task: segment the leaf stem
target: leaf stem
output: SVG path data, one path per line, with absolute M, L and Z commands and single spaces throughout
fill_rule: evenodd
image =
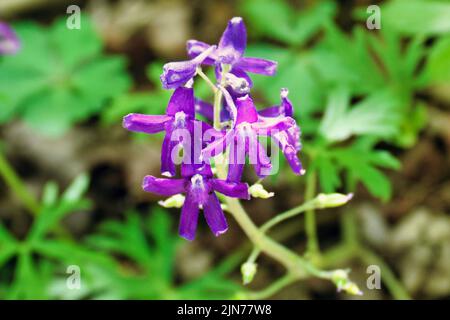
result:
M 14 170 L 2 152 L 0 152 L 0 174 L 6 183 L 10 190 L 12 190 L 22 202 L 25 207 L 34 215 L 37 216 L 40 210 L 40 206 L 38 202 L 30 192 L 29 192 L 24 184 Z

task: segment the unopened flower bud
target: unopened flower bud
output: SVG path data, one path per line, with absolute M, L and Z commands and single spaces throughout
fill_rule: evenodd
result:
M 180 208 L 183 206 L 185 198 L 182 194 L 177 194 L 173 196 L 168 198 L 165 200 L 159 201 L 158 204 L 166 208 Z
M 336 193 L 325 194 L 321 193 L 321 194 L 317 195 L 315 199 L 314 200 L 316 203 L 317 208 L 328 208 L 341 206 L 345 204 L 352 199 L 353 195 L 352 193 L 345 195 L 346 194 Z
M 356 284 L 349 279 L 348 275 L 349 271 L 347 270 L 338 269 L 338 270 L 333 271 L 331 278 L 332 282 L 336 285 L 338 291 L 343 291 L 349 294 L 354 295 L 360 295 L 364 294 L 362 292 Z
M 257 271 L 257 264 L 256 264 L 253 262 L 246 262 L 241 266 L 241 270 L 243 282 L 244 285 L 251 283 Z
M 249 193 L 250 193 L 252 197 L 266 199 L 274 196 L 274 192 L 269 192 L 265 190 L 262 184 L 257 183 L 249 187 Z

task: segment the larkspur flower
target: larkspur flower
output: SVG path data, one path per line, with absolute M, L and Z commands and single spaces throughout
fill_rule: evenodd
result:
M 182 135 L 178 135 L 179 139 L 176 139 L 175 131 L 187 130 L 190 136 L 193 137 L 194 126 L 196 122 L 203 127 L 211 128 L 207 124 L 198 122 L 195 118 L 195 111 L 194 92 L 192 88 L 182 87 L 178 87 L 174 92 L 169 102 L 165 115 L 149 115 L 133 113 L 124 117 L 123 127 L 131 131 L 151 134 L 163 131 L 166 132 L 162 147 L 161 156 L 161 171 L 163 175 L 170 177 L 176 175 L 176 165 L 172 156 L 173 152 L 175 148 L 182 148 L 188 151 L 192 145 L 192 141 L 184 140 Z
M 280 94 L 281 101 L 279 105 L 263 108 L 265 109 L 258 110 L 258 115 L 265 117 L 273 117 L 282 116 L 293 117 L 294 112 L 292 103 L 288 97 L 289 92 L 287 88 L 282 88 Z M 196 98 L 195 101 L 195 108 L 196 112 L 203 116 L 207 119 L 211 121 L 213 120 L 213 105 L 210 103 L 200 99 Z M 222 110 L 221 117 L 221 121 L 227 121 L 231 120 L 230 115 L 226 107 L 226 100 L 224 100 L 223 103 L 224 108 Z
M 173 62 L 168 63 L 163 66 L 163 72 L 160 77 L 164 89 L 173 89 L 178 87 L 183 86 L 191 80 L 195 76 L 197 72 L 197 68 L 208 56 L 216 47 L 212 46 L 194 58 L 190 60 L 185 61 Z
M 258 176 L 262 178 L 269 175 L 272 167 L 270 159 L 267 155 L 265 149 L 258 140 L 259 137 L 264 136 L 273 137 L 278 143 L 291 166 L 296 174 L 302 174 L 303 172 L 301 164 L 297 157 L 297 152 L 296 147 L 291 140 L 288 132 L 297 126 L 294 119 L 290 117 L 280 116 L 271 118 L 269 117 L 261 118 L 258 113 L 251 97 L 248 95 L 236 99 L 236 115 L 233 128 L 224 133 L 202 150 L 202 155 L 205 160 L 224 152 L 226 147 L 230 146 L 228 176 L 228 181 L 240 181 L 247 154 L 251 157 L 250 161 L 253 165 Z
M 182 207 L 179 232 L 181 236 L 189 240 L 194 239 L 198 220 L 199 210 L 203 209 L 206 220 L 213 233 L 218 236 L 227 230 L 227 224 L 216 191 L 233 198 L 249 199 L 250 193 L 259 197 L 266 198 L 274 195 L 255 185 L 250 190 L 246 183 L 240 182 L 247 155 L 258 176 L 262 178 L 271 173 L 272 165 L 265 149 L 259 141 L 260 137 L 271 137 L 282 151 L 294 172 L 299 175 L 305 173 L 297 155 L 300 148 L 300 130 L 293 118 L 293 107 L 288 98 L 288 90 L 281 89 L 281 104 L 257 111 L 250 95 L 250 90 L 253 84 L 247 72 L 272 75 L 276 72 L 276 62 L 264 59 L 243 57 L 246 44 L 246 30 L 242 19 L 238 17 L 230 20 L 217 47 L 195 40 L 188 41 L 187 48 L 191 60 L 167 63 L 163 68 L 161 79 L 164 88 L 175 90 L 169 102 L 165 115 L 130 114 L 124 117 L 123 125 L 127 130 L 151 134 L 166 131 L 161 153 L 161 170 L 163 175 L 173 177 L 176 173 L 176 165 L 173 156 L 183 149 L 183 159 L 181 163 L 181 178 L 166 179 L 146 176 L 143 183 L 143 190 L 172 197 L 160 203 L 168 207 Z M 208 120 L 214 120 L 214 109 L 212 104 L 194 97 L 193 83 L 194 77 L 199 73 L 201 65 L 212 65 L 215 69 L 216 81 L 214 93 L 223 94 L 220 111 L 220 130 L 213 129 L 209 124 L 195 119 L 196 114 L 202 115 Z M 214 178 L 209 162 L 210 158 L 223 154 L 228 156 L 228 174 L 226 180 Z M 179 135 L 180 130 L 187 135 Z M 196 136 L 199 130 L 202 136 Z
M 265 59 L 250 57 L 244 57 L 244 53 L 247 45 L 247 34 L 245 25 L 241 17 L 234 17 L 229 21 L 216 49 L 214 49 L 202 63 L 206 65 L 214 65 L 219 69 L 216 73 L 220 76 L 220 64 L 226 64 L 231 66 L 230 72 L 239 78 L 245 79 L 250 87 L 253 83 L 247 72 L 271 76 L 275 74 L 277 67 L 277 62 Z M 196 40 L 191 40 L 187 41 L 187 54 L 192 58 L 199 56 L 207 50 L 209 50 L 212 46 L 204 42 Z
M 0 55 L 12 54 L 16 53 L 19 49 L 20 47 L 20 43 L 18 38 L 14 31 L 9 27 L 6 23 L 0 22 Z
M 194 240 L 198 221 L 199 210 L 203 209 L 204 214 L 206 221 L 214 235 L 217 236 L 227 231 L 228 227 L 225 217 L 218 198 L 215 191 L 230 197 L 245 199 L 249 199 L 248 184 L 239 182 L 237 183 L 214 178 L 211 169 L 209 165 L 182 165 L 182 178 L 178 179 L 157 178 L 153 176 L 149 175 L 144 178 L 143 185 L 143 189 L 148 192 L 155 193 L 164 196 L 172 196 L 177 194 L 184 193 L 185 197 L 184 203 L 182 207 L 179 228 L 179 235 L 188 240 Z
M 268 107 L 258 111 L 258 122 L 272 122 L 277 119 L 279 120 L 285 117 L 289 117 L 289 125 L 286 130 L 273 131 L 271 136 L 285 156 L 294 173 L 301 175 L 305 173 L 300 161 L 297 156 L 298 151 L 301 149 L 300 136 L 300 129 L 293 118 L 293 106 L 288 97 L 288 90 L 282 87 L 280 95 L 281 101 L 279 105 Z M 211 121 L 213 117 L 213 106 L 209 103 L 199 99 L 196 99 L 196 111 Z M 221 121 L 228 121 L 231 119 L 231 115 L 227 110 L 227 108 L 223 108 L 221 114 Z M 241 170 L 241 166 L 235 168 Z M 226 105 L 226 100 L 223 101 Z

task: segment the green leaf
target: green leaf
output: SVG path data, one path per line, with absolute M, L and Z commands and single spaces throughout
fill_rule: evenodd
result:
M 62 201 L 65 201 L 69 203 L 73 203 L 78 202 L 80 201 L 82 196 L 84 195 L 88 188 L 90 180 L 88 175 L 84 173 L 76 177 L 74 180 L 67 189 L 66 189 L 61 198 Z
M 389 179 L 379 170 L 375 167 L 381 167 L 393 169 L 397 169 L 400 167 L 400 163 L 386 151 L 375 151 L 359 147 L 357 143 L 353 147 L 345 149 L 344 148 L 334 149 L 332 153 L 334 158 L 340 166 L 346 169 L 349 180 L 349 188 L 353 189 L 359 180 L 361 181 L 372 195 L 386 201 L 391 197 L 392 189 Z
M 428 58 L 426 67 L 425 76 L 427 80 L 427 83 L 436 85 L 439 84 L 449 84 L 450 82 L 450 36 L 445 36 L 447 37 L 440 38 L 437 42 L 432 48 Z
M 87 16 L 82 16 L 82 27 L 79 31 L 66 28 L 66 18 L 57 19 L 51 27 L 43 27 L 37 24 L 29 22 L 21 22 L 14 26 L 23 45 L 18 54 L 6 57 L 0 61 L 0 122 L 5 122 L 17 117 L 24 119 L 28 124 L 42 134 L 54 136 L 60 135 L 67 131 L 74 123 L 84 120 L 97 113 L 104 107 L 109 100 L 126 92 L 131 87 L 131 81 L 126 72 L 126 61 L 120 57 L 104 56 L 101 51 L 102 45 L 100 39 L 93 29 Z
M 263 36 L 268 36 L 277 40 L 293 45 L 299 45 L 304 43 L 318 32 L 324 23 L 333 18 L 337 6 L 332 1 L 323 1 L 305 10 L 300 10 L 299 13 L 288 5 L 285 1 L 257 0 L 243 2 L 241 8 L 249 22 L 254 32 L 258 32 Z
M 394 95 L 390 92 L 381 92 L 373 94 L 349 109 L 349 94 L 347 90 L 342 88 L 338 88 L 330 94 L 329 100 L 320 129 L 320 133 L 330 142 L 343 141 L 354 135 L 370 135 L 384 138 L 388 138 L 394 136 L 398 130 L 399 122 L 400 121 L 399 114 L 395 109 L 399 107 Z
M 322 42 L 318 44 L 312 57 L 312 62 L 316 71 L 320 77 L 324 81 L 331 87 L 344 85 L 351 89 L 351 93 L 360 95 L 370 93 L 376 91 L 385 84 L 385 79 L 368 49 L 367 32 L 358 27 L 353 30 L 352 38 L 348 36 L 333 23 L 329 22 L 325 27 L 325 36 Z
M 278 71 L 276 75 L 272 77 L 268 77 L 257 75 L 253 76 L 255 90 L 259 90 L 271 105 L 279 104 L 280 100 L 280 88 L 289 88 L 289 98 L 294 105 L 295 116 L 302 121 L 302 130 L 306 133 L 312 132 L 316 128 L 316 123 L 311 115 L 315 112 L 321 110 L 325 99 L 324 91 L 321 83 L 315 75 L 312 54 L 303 53 L 299 54 L 295 52 L 273 46 L 262 45 L 248 47 L 248 55 L 262 57 L 278 61 Z
M 63 64 L 68 67 L 77 67 L 80 62 L 87 61 L 100 55 L 102 50 L 102 43 L 100 37 L 97 35 L 91 22 L 83 13 L 81 16 L 81 29 L 68 29 L 66 25 L 67 18 L 65 17 L 58 19 L 55 23 L 51 31 L 51 36 L 50 41 L 54 46 L 58 55 L 58 58 L 62 60 Z M 66 40 L 69 36 L 70 41 Z
M 448 1 L 432 0 L 396 0 L 389 2 L 381 8 L 382 12 L 382 29 L 384 22 L 388 28 L 389 27 L 402 34 L 407 35 L 423 34 L 432 35 L 436 35 L 446 33 L 450 31 L 450 4 Z
M 32 226 L 27 238 L 28 243 L 35 243 L 45 237 L 46 233 L 50 231 L 60 220 L 68 214 L 78 210 L 85 210 L 89 208 L 91 204 L 88 200 L 81 198 L 87 190 L 89 183 L 88 175 L 82 174 L 74 179 L 72 183 L 65 191 L 61 197 L 54 205 L 48 206 L 49 205 L 44 206 Z M 54 194 L 49 195 L 47 194 L 56 192 L 56 190 L 48 190 L 48 186 L 46 192 L 47 193 L 46 197 L 50 198 L 51 202 L 55 202 L 54 198 Z
M 322 155 L 315 159 L 315 166 L 317 166 L 318 172 L 319 181 L 322 188 L 323 192 L 331 193 L 337 190 L 341 185 L 339 174 L 339 170 L 334 162 L 330 158 L 325 155 Z

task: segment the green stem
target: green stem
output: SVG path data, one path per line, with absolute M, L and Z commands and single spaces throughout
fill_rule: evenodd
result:
M 298 280 L 298 278 L 288 273 L 287 274 L 280 278 L 264 289 L 259 291 L 253 291 L 247 292 L 247 296 L 251 299 L 257 300 L 264 299 L 271 297 L 285 287 L 289 285 Z
M 28 190 L 7 160 L 4 156 L 2 152 L 0 152 L 0 174 L 3 178 L 10 190 L 12 190 L 22 202 L 25 207 L 34 215 L 38 215 L 40 210 L 40 206 L 38 202 Z
M 305 212 L 305 230 L 307 238 L 307 253 L 313 258 L 318 257 L 320 253 L 319 244 L 317 234 L 317 230 L 315 212 L 313 208 L 310 209 Z M 315 171 L 313 171 L 308 173 L 306 181 L 305 202 L 309 201 L 314 198 L 316 190 L 317 176 Z
M 218 90 L 216 86 L 214 84 L 209 78 L 202 70 L 199 66 L 197 69 L 197 73 L 208 85 L 211 89 L 213 93 L 216 93 L 217 89 Z
M 213 124 L 215 129 L 218 130 L 222 129 L 221 128 L 220 114 L 221 108 L 222 96 L 223 94 L 221 90 L 217 90 L 214 96 L 214 106 L 213 104 L 214 112 L 214 120 Z
M 314 200 L 310 200 L 310 201 L 298 206 L 276 216 L 261 226 L 260 229 L 261 232 L 266 233 L 273 227 L 281 222 L 293 217 L 308 210 L 317 208 Z M 255 262 L 261 251 L 257 248 L 254 248 L 251 253 L 247 261 L 248 262 Z
M 317 277 L 329 279 L 330 277 L 329 272 L 324 271 L 317 268 L 310 262 L 268 237 L 258 229 L 248 216 L 238 199 L 226 197 L 226 202 L 230 212 L 249 238 L 258 249 L 264 252 L 269 256 L 280 262 L 290 273 L 299 278 L 302 278 L 308 275 L 318 276 Z

